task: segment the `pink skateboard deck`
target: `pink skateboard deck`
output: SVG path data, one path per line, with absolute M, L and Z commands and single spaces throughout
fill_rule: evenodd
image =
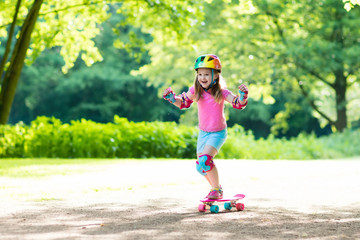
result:
M 246 196 L 243 194 L 237 194 L 234 196 L 229 198 L 215 199 L 211 199 L 205 198 L 199 201 L 203 203 L 201 203 L 198 208 L 199 212 L 206 212 L 207 208 L 210 208 L 210 211 L 213 213 L 218 213 L 219 211 L 219 206 L 215 204 L 218 202 L 223 202 L 224 204 L 224 209 L 229 210 L 231 210 L 233 206 L 234 207 L 239 211 L 243 211 L 245 207 L 246 206 L 242 203 L 238 202 L 238 201 L 243 199 Z

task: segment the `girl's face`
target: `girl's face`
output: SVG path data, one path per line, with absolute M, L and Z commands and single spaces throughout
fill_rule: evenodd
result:
M 206 89 L 209 87 L 212 81 L 212 73 L 211 69 L 207 68 L 199 68 L 197 71 L 197 78 L 201 86 Z M 217 79 L 219 74 L 217 71 L 214 71 L 214 79 Z

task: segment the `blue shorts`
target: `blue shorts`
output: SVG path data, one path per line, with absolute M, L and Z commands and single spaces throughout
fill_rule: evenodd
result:
M 219 152 L 220 149 L 224 143 L 227 137 L 227 129 L 225 128 L 226 129 L 216 132 L 207 132 L 200 130 L 199 133 L 197 144 L 197 153 L 202 153 L 206 145 L 209 145 L 213 147 Z

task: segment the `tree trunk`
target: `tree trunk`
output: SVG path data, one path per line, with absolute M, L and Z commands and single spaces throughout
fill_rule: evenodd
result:
M 10 27 L 7 41 L 4 54 L 0 64 L 0 79 L 2 79 L 3 73 L 8 57 L 9 53 L 10 53 L 12 38 L 13 37 L 17 19 L 21 3 L 21 0 L 18 0 L 17 3 L 15 10 L 15 12 L 13 18 L 13 22 L 12 22 Z M 2 82 L 1 80 L 0 82 Z
M 336 97 L 336 110 L 337 118 L 334 125 L 337 130 L 341 132 L 347 127 L 347 110 L 346 106 L 347 104 L 346 100 L 347 80 L 344 74 L 344 60 L 336 54 L 334 61 L 340 65 L 334 72 L 335 79 L 334 86 Z M 342 21 L 344 17 L 345 12 L 342 8 L 341 4 L 338 9 L 342 9 L 336 11 L 335 16 L 337 23 L 334 27 L 332 34 L 331 40 L 337 43 L 340 47 L 339 51 L 342 52 L 344 48 L 344 35 Z
M 347 104 L 346 97 L 346 79 L 342 72 L 340 72 L 335 74 L 336 78 L 334 86 L 335 86 L 336 100 L 336 108 L 337 118 L 335 122 L 335 126 L 338 131 L 342 132 L 347 126 L 347 113 L 346 102 Z
M 31 33 L 32 33 L 39 14 L 40 9 L 43 2 L 43 0 L 35 0 L 24 22 L 21 30 L 20 35 L 17 41 L 13 52 L 11 58 L 9 67 L 6 72 L 4 78 L 1 88 L 0 98 L 0 124 L 6 124 L 8 120 L 10 113 L 11 107 L 15 94 L 18 82 L 23 66 L 26 55 L 27 50 L 28 50 L 31 38 Z

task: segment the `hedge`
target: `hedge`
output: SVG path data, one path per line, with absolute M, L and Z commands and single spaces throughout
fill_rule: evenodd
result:
M 115 115 L 113 123 L 98 123 L 85 119 L 64 123 L 53 117 L 39 117 L 28 125 L 21 123 L 14 125 L 0 125 L 0 158 L 144 158 L 196 158 L 197 127 L 181 125 L 171 122 L 143 122 L 135 123 Z M 271 136 L 266 139 L 255 139 L 251 131 L 245 131 L 241 126 L 237 125 L 228 129 L 228 138 L 217 158 L 232 159 L 327 159 L 360 156 L 360 130 L 347 130 L 342 133 L 335 133 L 331 135 L 319 138 L 312 134 L 308 135 L 302 134 L 289 140 L 276 138 Z

